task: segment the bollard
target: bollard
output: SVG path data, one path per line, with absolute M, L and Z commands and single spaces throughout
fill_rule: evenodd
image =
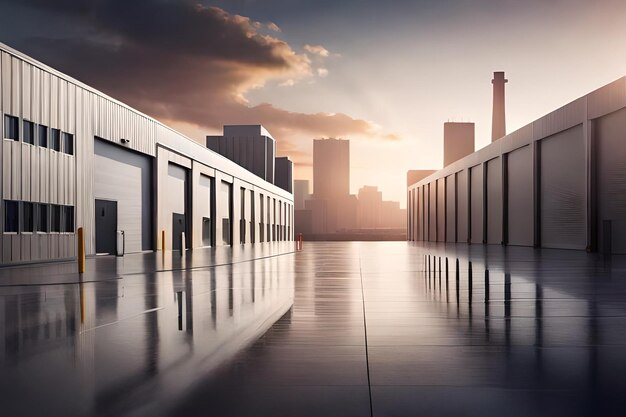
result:
M 78 249 L 77 247 L 78 267 L 78 272 L 82 274 L 85 272 L 85 262 L 86 264 L 85 252 L 84 231 L 83 227 L 79 227 L 77 233 L 77 241 Z
M 186 247 L 186 245 L 185 232 L 181 232 L 181 256 L 185 255 Z
M 165 239 L 166 235 L 166 234 L 165 230 L 162 230 L 161 235 L 161 249 L 163 252 L 164 253 L 166 249 Z

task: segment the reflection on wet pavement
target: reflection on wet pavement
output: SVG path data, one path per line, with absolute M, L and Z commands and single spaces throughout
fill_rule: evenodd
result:
M 191 270 L 129 275 L 119 279 L 81 284 L 7 287 L 0 288 L 0 416 L 163 415 L 193 383 L 256 339 L 291 308 L 293 301 L 293 253 L 260 260 Z
M 97 415 L 336 416 L 503 416 L 622 416 L 626 407 L 623 391 L 626 384 L 626 269 L 617 261 L 609 265 L 584 252 L 458 245 L 425 245 L 400 242 L 370 242 L 326 243 L 305 243 L 304 252 L 233 265 L 156 273 L 80 285 L 17 288 L 5 286 L 0 293 L 0 335 L 4 340 L 4 349 L 0 349 L 0 399 L 8 415 Z

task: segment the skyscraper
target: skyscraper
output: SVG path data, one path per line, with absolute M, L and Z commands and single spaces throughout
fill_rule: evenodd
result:
M 316 199 L 332 201 L 349 195 L 350 183 L 350 171 L 349 140 L 333 139 L 319 139 L 314 141 L 313 146 L 313 182 L 314 196 Z

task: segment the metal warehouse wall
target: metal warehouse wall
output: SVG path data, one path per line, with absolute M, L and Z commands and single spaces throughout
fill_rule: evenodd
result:
M 191 172 L 192 191 L 199 187 L 200 172 L 216 179 L 216 184 L 223 180 L 233 183 L 233 243 L 239 243 L 240 188 L 253 193 L 256 200 L 259 193 L 270 197 L 283 205 L 283 213 L 292 212 L 293 195 L 261 179 L 232 162 L 153 119 L 95 90 L 0 43 L 0 128 L 4 135 L 4 116 L 8 115 L 19 118 L 20 130 L 20 141 L 3 138 L 3 144 L 0 148 L 2 196 L 4 200 L 74 206 L 74 226 L 85 228 L 87 254 L 95 254 L 94 171 L 103 161 L 96 163 L 94 148 L 95 137 L 111 143 L 116 147 L 146 156 L 154 165 L 152 183 L 152 248 L 160 247 L 161 230 L 165 230 L 170 240 L 171 219 L 165 215 L 166 190 L 163 173 L 169 162 L 178 163 L 182 160 Z M 75 256 L 76 238 L 74 233 L 7 233 L 3 227 L 0 242 L 1 264 L 40 260 L 70 258 Z M 73 135 L 73 155 L 22 142 L 22 127 L 25 120 Z M 201 224 L 197 219 L 206 216 L 206 208 L 198 206 L 192 198 L 192 246 L 202 246 Z M 143 227 L 127 230 L 128 249 L 138 251 Z M 5 205 L 0 203 L 0 218 L 5 219 Z M 293 239 L 293 227 L 289 227 L 290 235 L 282 238 Z M 250 241 L 250 231 L 246 231 L 246 242 Z M 250 213 L 252 207 L 246 207 L 246 213 Z M 163 150 L 162 155 L 158 155 L 157 149 Z
M 416 224 L 434 226 L 434 220 L 423 217 L 434 215 L 432 200 L 428 203 L 428 189 L 432 195 L 440 181 L 446 179 L 445 201 L 437 201 L 438 206 L 444 205 L 445 220 L 446 242 L 463 242 L 533 246 L 569 249 L 605 250 L 614 253 L 626 253 L 626 126 L 626 76 L 566 105 L 408 187 L 409 191 L 416 190 L 418 194 L 425 193 L 427 212 L 421 211 L 419 203 L 410 210 L 409 219 Z M 438 240 L 431 229 L 430 233 L 414 234 L 413 240 Z

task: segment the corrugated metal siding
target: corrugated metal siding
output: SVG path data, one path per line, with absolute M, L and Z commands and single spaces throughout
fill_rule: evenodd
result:
M 503 221 L 502 188 L 502 160 L 499 156 L 487 162 L 487 238 L 487 244 L 500 244 L 503 242 L 502 229 Z
M 584 168 L 586 164 L 585 149 L 582 126 L 576 127 L 544 139 L 540 142 L 541 150 L 541 245 L 545 247 L 557 248 L 586 249 L 586 172 Z
M 470 183 L 471 189 L 470 196 L 471 218 L 470 241 L 473 243 L 483 243 L 484 238 L 483 229 L 483 168 L 482 164 L 470 168 Z
M 594 119 L 611 113 L 626 106 L 626 78 L 621 78 L 591 93 L 587 97 L 587 113 L 586 117 L 590 119 Z
M 508 186 L 508 244 L 512 245 L 529 246 L 533 245 L 534 204 L 533 201 L 533 169 L 532 150 L 530 144 L 509 153 L 507 162 L 508 170 L 507 174 Z
M 596 143 L 597 154 L 598 214 L 598 243 L 600 252 L 604 250 L 603 220 L 610 220 L 612 228 L 612 253 L 621 254 L 626 253 L 626 108 L 595 121 L 595 129 L 594 136 Z

